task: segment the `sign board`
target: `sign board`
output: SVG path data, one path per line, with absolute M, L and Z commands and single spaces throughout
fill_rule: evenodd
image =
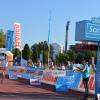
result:
M 75 36 L 75 40 L 78 41 L 87 41 L 100 42 L 100 22 L 99 24 L 97 23 L 92 22 L 94 21 L 88 20 L 84 20 L 82 21 L 76 22 L 76 27 Z
M 55 85 L 56 82 L 58 77 L 61 76 L 66 76 L 66 71 L 54 70 L 44 70 L 43 72 L 43 76 L 41 80 L 42 83 L 51 84 L 51 85 Z
M 18 79 L 16 74 L 9 74 L 9 79 Z
M 65 92 L 66 91 L 67 92 L 69 88 L 72 89 L 77 89 L 79 84 L 82 77 L 82 74 L 79 72 L 66 72 L 66 76 L 64 77 L 58 77 L 56 84 L 56 90 L 59 91 Z
M 30 79 L 30 85 L 40 85 L 40 80 L 38 79 Z
M 87 44 L 77 44 L 75 45 L 76 49 L 81 50 L 88 50 L 97 51 L 98 47 L 97 45 Z

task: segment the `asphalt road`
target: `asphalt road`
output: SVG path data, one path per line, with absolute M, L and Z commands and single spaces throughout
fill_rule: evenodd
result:
M 3 84 L 0 84 L 0 100 L 79 100 L 77 97 L 79 96 L 77 95 L 78 96 L 72 95 L 72 93 L 64 94 L 59 94 L 53 91 L 48 90 L 34 86 L 31 86 L 27 84 L 17 81 L 6 79 L 5 79 Z

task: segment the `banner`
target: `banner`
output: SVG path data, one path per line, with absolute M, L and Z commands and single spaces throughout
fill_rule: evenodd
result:
M 92 95 L 93 94 L 95 93 L 95 75 L 91 75 L 89 79 L 88 85 L 89 91 Z M 77 90 L 83 92 L 85 92 L 84 83 L 83 85 L 82 79 L 79 84 L 79 86 Z
M 14 31 L 8 30 L 7 32 L 6 45 L 6 49 L 7 51 L 11 51 L 13 48 L 13 37 Z
M 16 74 L 9 74 L 9 79 L 18 79 Z
M 73 90 L 77 89 L 81 80 L 82 74 L 78 72 L 66 72 L 66 76 L 64 77 L 58 77 L 56 84 L 56 91 L 59 92 L 57 91 L 67 92 L 69 88 L 70 89 L 75 89 Z
M 58 77 L 61 76 L 65 76 L 66 75 L 66 71 L 52 70 L 44 70 L 43 72 L 43 76 L 41 82 L 44 83 L 48 84 L 55 85 Z
M 15 48 L 21 48 L 21 27 L 20 23 L 14 23 L 15 33 Z

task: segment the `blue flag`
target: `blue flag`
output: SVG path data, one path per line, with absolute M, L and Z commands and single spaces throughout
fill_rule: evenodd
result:
M 14 46 L 13 41 L 13 37 L 14 31 L 9 30 L 7 31 L 6 42 L 6 49 L 7 51 L 11 51 L 13 48 L 13 44 Z

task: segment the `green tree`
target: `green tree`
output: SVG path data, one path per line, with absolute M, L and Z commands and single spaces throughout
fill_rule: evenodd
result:
M 43 41 L 45 42 L 40 42 L 37 44 L 36 42 L 35 44 L 31 46 L 31 49 L 33 53 L 32 54 L 32 60 L 33 62 L 37 62 L 38 59 L 40 59 L 40 55 L 42 52 L 43 56 L 43 62 L 44 64 L 48 62 L 48 50 L 50 51 L 49 54 L 51 56 L 49 56 L 51 59 L 53 52 L 53 48 L 50 44 L 50 48 L 48 48 L 48 44 L 47 41 Z M 51 50 L 49 50 L 49 49 L 50 49 Z
M 16 48 L 12 50 L 13 55 L 14 59 L 20 57 L 20 50 Z
M 22 58 L 26 59 L 24 60 L 29 60 L 30 58 L 30 53 L 31 55 L 30 49 L 28 44 L 25 44 L 24 49 L 22 51 Z
M 0 48 L 5 48 L 6 36 L 2 30 L 0 30 Z
M 72 50 L 70 50 L 67 52 L 69 59 L 67 60 L 71 61 L 75 61 L 76 55 L 76 53 Z
M 69 58 L 68 54 L 66 53 L 59 53 L 56 58 L 56 60 L 57 64 L 61 63 L 66 64 Z
M 32 57 L 31 57 L 33 62 L 37 62 L 38 58 L 38 44 L 34 43 L 36 44 L 32 45 L 31 49 L 32 51 Z
M 84 52 L 85 58 L 88 62 L 92 57 L 96 57 L 96 52 L 92 51 L 86 51 Z
M 80 52 L 78 52 L 76 56 L 75 62 L 77 63 L 81 63 L 83 58 L 85 58 L 85 54 Z

